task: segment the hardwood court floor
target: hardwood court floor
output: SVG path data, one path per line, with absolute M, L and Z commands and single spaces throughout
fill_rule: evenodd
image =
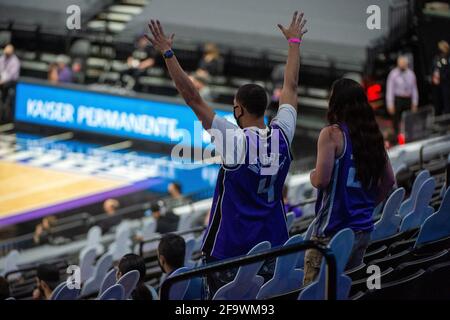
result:
M 99 178 L 87 175 L 47 169 L 29 166 L 14 162 L 0 161 L 0 218 L 13 215 L 20 212 L 39 208 L 79 198 L 93 194 L 110 190 L 127 184 L 127 182 L 109 179 Z

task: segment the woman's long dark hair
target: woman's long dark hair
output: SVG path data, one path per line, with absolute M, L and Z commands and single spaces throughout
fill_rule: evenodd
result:
M 139 271 L 140 277 L 138 283 L 136 287 L 132 293 L 131 296 L 133 300 L 152 300 L 152 296 L 149 290 L 144 283 L 146 274 L 146 268 L 144 259 L 142 257 L 135 254 L 127 254 L 123 256 L 119 262 L 118 268 L 121 274 L 123 275 L 130 271 L 135 270 Z
M 341 123 L 345 123 L 348 127 L 353 149 L 353 155 L 356 168 L 356 176 L 365 188 L 376 186 L 382 177 L 387 163 L 387 154 L 384 145 L 383 137 L 375 118 L 373 110 L 369 103 L 366 95 L 362 86 L 355 81 L 350 79 L 339 79 L 333 83 L 331 96 L 329 102 L 329 108 L 327 116 L 330 125 Z

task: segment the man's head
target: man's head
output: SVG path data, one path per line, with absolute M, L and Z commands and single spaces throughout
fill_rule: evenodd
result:
M 168 186 L 168 193 L 174 198 L 180 197 L 182 192 L 182 189 L 180 184 L 175 182 L 174 183 L 170 183 Z
M 248 126 L 256 120 L 263 118 L 268 104 L 268 99 L 267 94 L 264 88 L 256 84 L 247 84 L 240 87 L 237 92 L 235 96 L 234 103 L 234 116 L 239 126 L 243 128 Z
M 174 234 L 169 233 L 163 236 L 158 246 L 158 258 L 159 264 L 163 272 L 169 273 L 184 266 L 185 252 L 185 241 L 181 236 Z
M 161 207 L 158 202 L 154 203 L 153 203 L 150 208 L 152 215 L 153 218 L 158 219 L 160 218 L 161 214 Z
M 7 45 L 6 45 L 3 51 L 3 53 L 7 58 L 13 55 L 14 53 L 14 49 L 13 45 L 9 44 Z
M 56 59 L 56 63 L 59 69 L 61 69 L 65 68 L 65 67 L 67 63 L 67 57 L 63 55 L 58 55 Z
M 42 296 L 48 300 L 51 296 L 53 291 L 60 282 L 60 276 L 58 268 L 53 264 L 42 264 L 38 266 L 36 275 L 37 287 L 41 292 Z
M 103 205 L 103 209 L 105 213 L 109 216 L 113 216 L 116 212 L 120 205 L 119 201 L 115 199 L 108 199 L 104 201 Z
M 146 272 L 146 268 L 144 259 L 141 256 L 131 253 L 123 256 L 119 262 L 118 267 L 118 269 L 116 275 L 116 279 L 118 280 L 124 275 L 130 271 L 135 270 L 139 271 L 140 277 L 139 281 L 144 281 L 145 279 Z
M 408 69 L 409 65 L 409 60 L 407 56 L 401 55 L 397 58 L 397 67 L 403 71 Z

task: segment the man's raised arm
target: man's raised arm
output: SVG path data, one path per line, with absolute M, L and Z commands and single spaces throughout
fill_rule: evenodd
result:
M 297 110 L 297 96 L 298 80 L 300 61 L 300 51 L 299 47 L 303 36 L 308 30 L 304 28 L 307 20 L 303 18 L 303 13 L 300 14 L 296 11 L 293 16 L 290 26 L 286 28 L 279 24 L 278 26 L 288 41 L 289 47 L 287 60 L 284 75 L 284 82 L 279 101 L 280 105 L 285 104 L 290 104 Z
M 174 37 L 174 33 L 169 37 L 165 36 L 163 29 L 159 21 L 150 20 L 149 26 L 152 36 L 146 36 L 147 38 L 158 51 L 164 56 L 166 65 L 170 75 L 178 91 L 186 102 L 186 104 L 190 106 L 202 124 L 205 129 L 210 129 L 215 115 L 215 113 L 211 107 L 209 107 L 201 97 L 194 85 L 180 65 L 177 59 L 171 50 Z

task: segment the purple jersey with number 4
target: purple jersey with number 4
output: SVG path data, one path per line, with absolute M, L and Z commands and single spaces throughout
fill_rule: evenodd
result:
M 204 238 L 202 250 L 207 256 L 211 256 L 217 259 L 224 259 L 247 254 L 254 246 L 263 241 L 269 241 L 273 247 L 283 245 L 288 238 L 285 212 L 282 197 L 282 190 L 292 159 L 288 141 L 282 129 L 275 124 L 271 124 L 266 137 L 261 136 L 257 130 L 244 129 L 246 139 L 245 162 L 232 167 L 224 165 L 220 168 L 213 200 L 209 225 Z

